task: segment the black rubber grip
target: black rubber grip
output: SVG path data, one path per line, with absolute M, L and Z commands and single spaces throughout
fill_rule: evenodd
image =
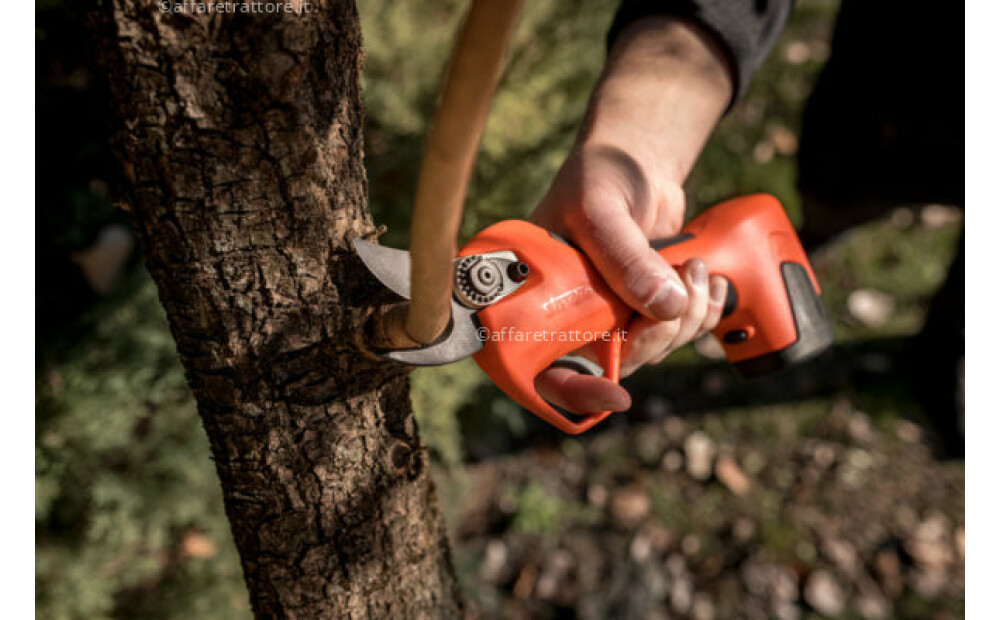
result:
M 821 298 L 814 289 L 808 273 L 802 265 L 792 262 L 781 263 L 781 272 L 796 328 L 797 340 L 783 349 L 734 364 L 740 373 L 748 377 L 757 376 L 776 371 L 818 355 L 832 344 L 833 340 L 832 326 Z

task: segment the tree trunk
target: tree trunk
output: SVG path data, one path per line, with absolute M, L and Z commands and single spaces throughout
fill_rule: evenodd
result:
M 412 415 L 405 372 L 366 354 L 359 338 L 377 286 L 365 273 L 349 246 L 352 237 L 374 235 L 362 162 L 361 39 L 357 13 L 352 1 L 312 1 L 301 14 L 216 14 L 164 11 L 168 4 L 138 0 L 96 0 L 85 11 L 97 36 L 96 59 L 108 82 L 116 123 L 116 146 L 124 166 L 126 196 L 212 448 L 254 612 L 260 618 L 455 617 L 461 612 L 445 531 Z

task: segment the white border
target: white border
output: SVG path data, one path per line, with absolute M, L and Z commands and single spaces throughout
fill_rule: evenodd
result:
M 998 524 L 1000 518 L 1000 448 L 1000 409 L 998 395 L 993 389 L 1000 388 L 997 329 L 997 321 L 1000 316 L 1000 294 L 996 289 L 1000 224 L 1000 125 L 1000 85 L 997 80 L 996 62 L 1000 55 L 996 28 L 1000 15 L 1000 8 L 993 2 L 966 3 L 965 11 L 966 207 L 967 284 L 966 305 L 966 483 L 966 616 L 972 618 L 996 617 L 995 563 L 1000 555 Z
M 0 22 L 0 71 L 4 85 L 0 108 L 0 183 L 3 202 L 3 240 L 0 244 L 0 284 L 3 301 L 0 305 L 0 326 L 4 334 L 0 358 L 0 383 L 4 388 L 4 443 L 0 456 L 4 501 L 0 516 L 0 548 L 4 549 L 0 566 L 0 581 L 4 586 L 4 616 L 27 618 L 34 606 L 34 550 L 34 457 L 34 360 L 35 170 L 34 128 L 35 118 L 35 54 L 34 3 L 6 3 Z

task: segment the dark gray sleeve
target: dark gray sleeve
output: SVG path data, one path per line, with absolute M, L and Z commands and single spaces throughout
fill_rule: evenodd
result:
M 622 0 L 609 32 L 607 41 L 609 48 L 619 33 L 628 25 L 641 18 L 653 15 L 670 15 L 690 19 L 702 25 L 720 41 L 728 56 L 733 70 L 734 92 L 729 108 L 745 93 L 753 74 L 760 66 L 780 35 L 795 0 Z

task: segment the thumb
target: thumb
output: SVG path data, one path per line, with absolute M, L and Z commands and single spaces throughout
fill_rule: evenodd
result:
M 573 241 L 584 251 L 613 290 L 630 306 L 642 314 L 655 320 L 672 320 L 681 315 L 688 303 L 687 291 L 679 276 L 666 260 L 650 247 L 648 239 L 625 206 L 603 205 L 591 205 L 584 224 L 573 228 Z

